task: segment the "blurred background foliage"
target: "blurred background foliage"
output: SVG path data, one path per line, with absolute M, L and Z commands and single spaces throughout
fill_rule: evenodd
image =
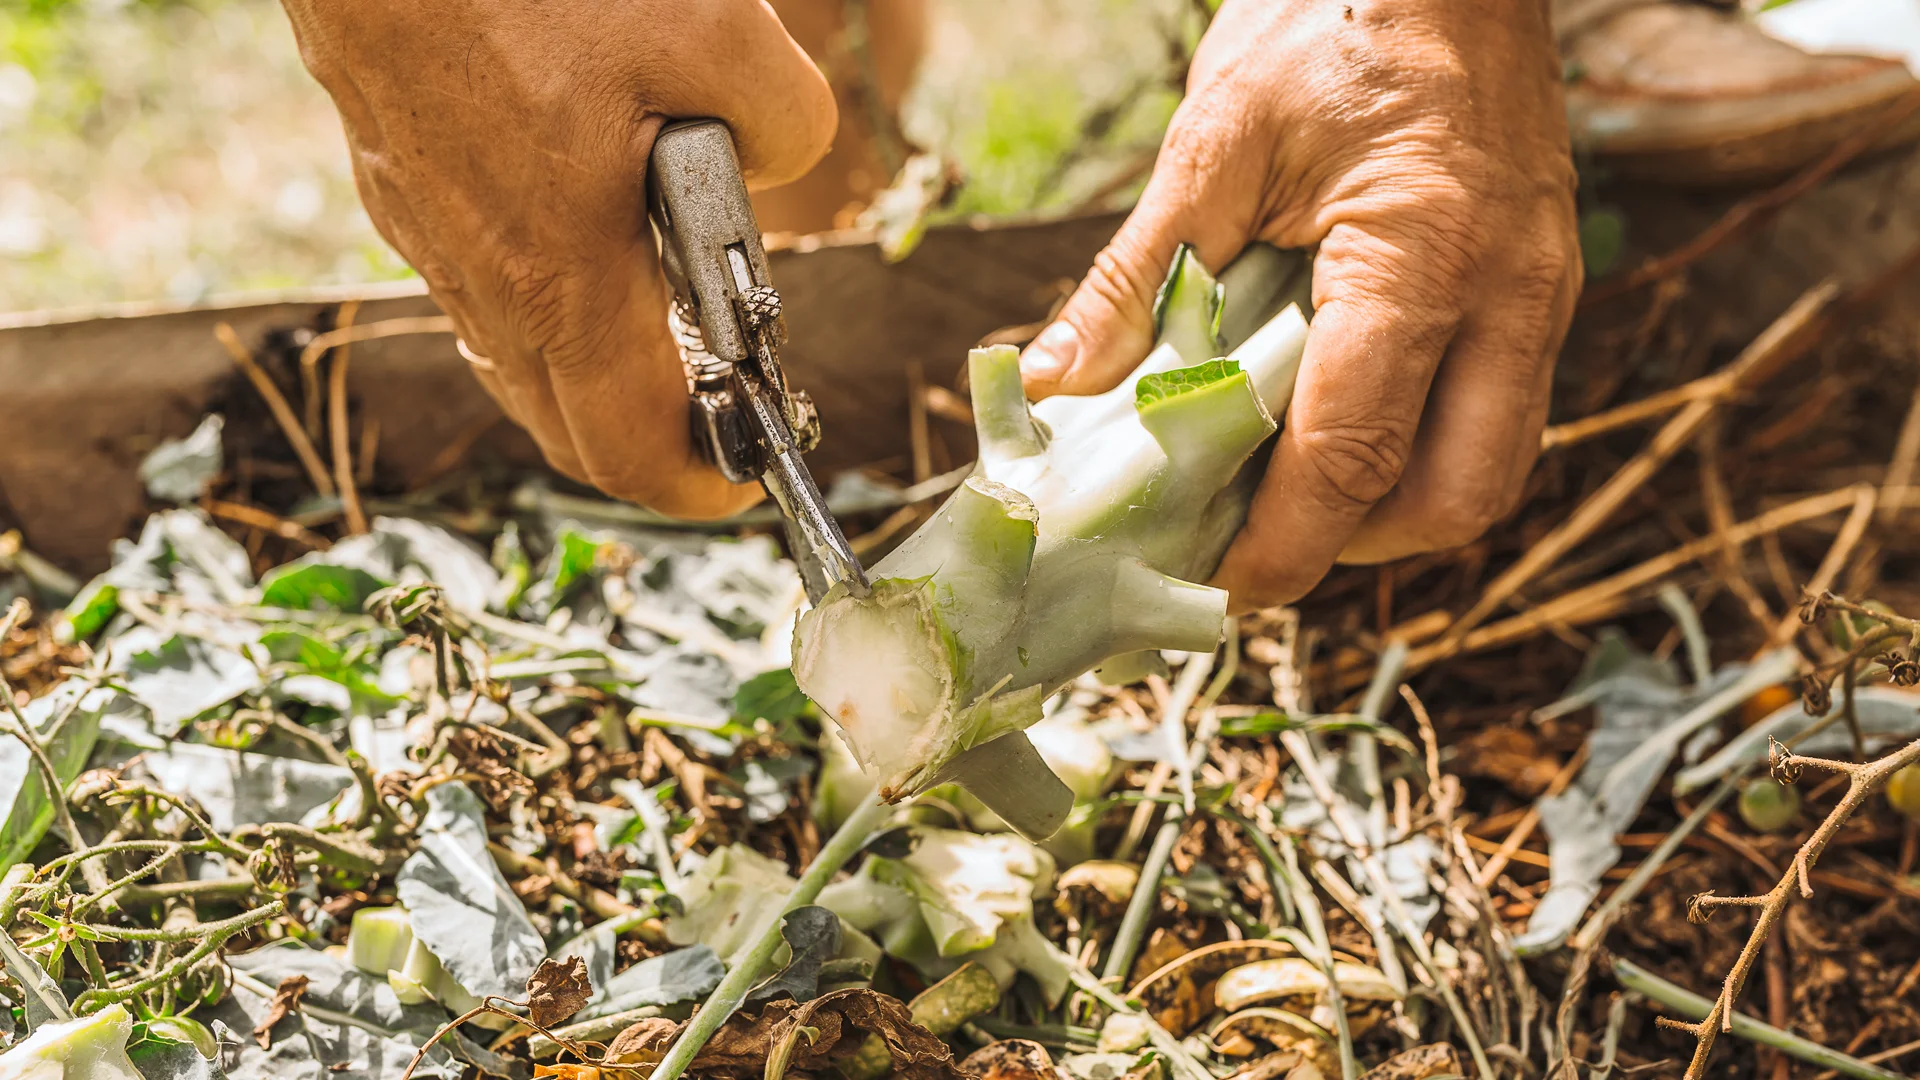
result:
M 0 0 L 0 310 L 67 307 L 133 300 L 189 301 L 217 293 L 393 279 L 411 274 L 372 229 L 358 203 L 337 118 L 326 96 L 304 71 L 278 0 Z M 940 215 L 1011 214 L 1122 204 L 1136 192 L 1171 111 L 1204 0 L 935 0 L 928 55 L 903 121 L 911 140 L 955 162 L 966 181 Z

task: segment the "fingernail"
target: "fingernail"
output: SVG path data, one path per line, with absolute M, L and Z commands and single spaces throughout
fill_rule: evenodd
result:
M 1021 368 L 1029 375 L 1046 378 L 1056 377 L 1070 368 L 1077 357 L 1080 346 L 1078 333 L 1072 324 L 1059 320 L 1045 329 L 1035 340 L 1021 359 Z

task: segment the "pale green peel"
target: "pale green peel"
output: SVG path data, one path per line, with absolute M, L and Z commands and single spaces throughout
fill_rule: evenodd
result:
M 115 1003 L 91 1015 L 45 1025 L 0 1056 L 0 1080 L 141 1080 L 125 1049 L 133 1028 L 133 1017 L 123 1005 Z
M 839 725 L 855 758 L 886 799 L 896 801 L 952 776 L 972 788 L 1023 835 L 1041 837 L 1063 817 L 1072 795 L 1061 785 L 1044 788 L 1029 770 L 1011 788 L 1035 790 L 1032 814 L 982 790 L 981 755 L 950 769 L 960 755 L 1039 721 L 1044 698 L 1089 669 L 1113 661 L 1136 670 L 1153 650 L 1207 651 L 1217 645 L 1225 617 L 1226 593 L 1203 584 L 1243 520 L 1255 479 L 1247 464 L 1285 414 L 1308 328 L 1294 299 L 1304 281 L 1302 257 L 1253 248 L 1215 281 L 1183 247 L 1156 304 L 1160 339 L 1145 361 L 1108 393 L 1026 404 L 1015 349 L 1003 346 L 972 351 L 968 372 L 982 457 L 976 472 L 927 523 L 872 569 L 873 590 L 859 598 L 840 587 L 800 619 L 794 638 L 794 673 L 799 684 Z M 1035 763 L 1038 755 L 1008 752 L 994 760 Z

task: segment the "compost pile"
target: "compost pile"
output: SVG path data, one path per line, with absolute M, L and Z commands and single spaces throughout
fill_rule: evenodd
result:
M 1754 341 L 1715 340 L 1672 277 L 1570 348 L 1542 463 L 1519 513 L 1469 549 L 1336 573 L 1304 604 L 1238 619 L 1215 652 L 1164 653 L 1124 686 L 1087 674 L 1050 700 L 1028 734 L 1074 798 L 1065 826 L 1040 843 L 1023 839 L 964 788 L 935 783 L 890 807 L 786 670 L 802 591 L 759 511 L 718 532 L 673 531 L 628 508 L 481 469 L 405 494 L 335 459 L 339 488 L 306 483 L 321 458 L 286 397 L 323 383 L 284 356 L 245 354 L 225 416 L 154 452 L 142 473 L 159 508 L 96 581 L 70 582 L 8 537 L 0 546 L 8 739 L 0 740 L 0 948 L 12 1041 L 0 1077 L 789 1077 L 1143 1080 L 1605 1076 L 1638 1072 L 1895 1076 L 1880 1061 L 1920 1040 L 1920 878 L 1915 878 L 1920 739 L 1920 595 L 1907 505 L 1920 438 L 1912 356 L 1872 332 L 1874 304 L 1905 264 L 1869 281 L 1814 288 Z M 930 516 L 966 469 L 909 486 L 875 475 L 844 478 L 831 494 L 870 560 Z M 912 407 L 965 421 L 959 397 L 939 389 Z M 334 396 L 335 449 L 354 446 L 345 400 Z

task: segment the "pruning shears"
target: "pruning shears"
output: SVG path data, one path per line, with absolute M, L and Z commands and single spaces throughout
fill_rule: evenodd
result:
M 776 351 L 786 338 L 780 295 L 771 285 L 768 263 L 729 129 L 718 119 L 669 122 L 656 137 L 649 165 L 649 212 L 659 236 L 664 270 L 676 294 L 671 316 L 689 378 L 692 435 L 699 455 L 737 484 L 758 479 L 780 510 L 790 550 L 811 601 L 818 604 L 831 587 L 843 583 L 860 595 L 869 589 L 865 574 L 801 456 L 818 443 L 821 425 L 809 396 L 789 388 Z

